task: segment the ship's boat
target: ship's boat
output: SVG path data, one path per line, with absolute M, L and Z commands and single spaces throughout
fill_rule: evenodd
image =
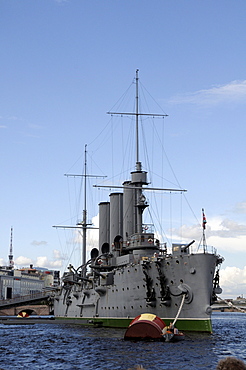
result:
M 181 341 L 185 339 L 185 337 L 184 333 L 181 332 L 175 333 L 169 331 L 164 334 L 163 335 L 163 340 L 166 342 L 177 342 Z
M 177 317 L 176 327 L 181 330 L 212 332 L 211 320 L 212 306 L 217 294 L 221 292 L 219 285 L 219 268 L 223 260 L 215 251 L 209 252 L 206 247 L 195 253 L 191 250 L 194 241 L 185 244 L 179 243 L 172 243 L 171 253 L 167 251 L 165 244 L 160 242 L 152 231 L 143 224 L 143 212 L 149 205 L 144 194 L 145 191 L 158 190 L 148 187 L 147 172 L 142 169 L 142 164 L 139 160 L 138 145 L 137 140 L 136 161 L 136 167 L 131 173 L 130 179 L 123 182 L 122 186 L 116 187 L 117 192 L 112 192 L 109 196 L 109 201 L 99 203 L 99 247 L 91 250 L 91 258 L 85 262 L 86 250 L 86 232 L 88 225 L 86 218 L 86 210 L 83 211 L 83 221 L 78 225 L 83 231 L 83 263 L 78 269 L 70 265 L 68 271 L 64 273 L 61 286 L 57 288 L 54 297 L 54 312 L 56 319 L 64 319 L 83 324 L 89 325 L 126 328 L 134 318 L 145 312 L 158 316 L 168 325 Z M 140 115 L 137 104 L 135 115 L 136 119 L 136 135 L 138 138 L 138 119 Z M 136 76 L 136 101 L 138 101 L 138 70 Z M 174 189 L 161 189 L 170 192 Z M 183 191 L 179 189 L 174 191 Z

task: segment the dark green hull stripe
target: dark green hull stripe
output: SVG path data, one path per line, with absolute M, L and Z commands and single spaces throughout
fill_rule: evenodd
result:
M 90 326 L 102 327 L 123 328 L 127 328 L 133 319 L 119 318 L 83 318 L 55 317 L 56 321 L 60 321 L 62 322 L 78 324 Z M 197 319 L 178 319 L 175 326 L 180 330 L 200 332 L 205 332 L 212 333 L 212 324 L 211 319 Z M 171 320 L 163 318 L 164 321 L 168 326 Z

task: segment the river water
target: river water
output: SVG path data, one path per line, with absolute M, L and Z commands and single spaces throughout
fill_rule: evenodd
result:
M 32 325 L 0 325 L 0 369 L 78 369 L 93 370 L 97 369 L 110 370 L 126 370 L 140 364 L 147 370 L 176 369 L 215 369 L 219 359 L 229 356 L 233 356 L 246 361 L 245 331 L 246 323 L 246 314 L 240 313 L 213 313 L 213 334 L 187 333 L 184 341 L 176 343 L 152 342 L 131 342 L 123 340 L 125 329 L 88 328 L 77 325 L 48 323 L 43 323 Z

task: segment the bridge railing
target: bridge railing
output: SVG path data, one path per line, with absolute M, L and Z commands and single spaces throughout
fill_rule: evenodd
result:
M 34 292 L 27 295 L 24 295 L 8 299 L 4 299 L 0 300 L 0 307 L 2 307 L 16 304 L 35 300 L 48 298 L 48 297 L 50 294 L 48 292 L 44 291 L 42 292 Z

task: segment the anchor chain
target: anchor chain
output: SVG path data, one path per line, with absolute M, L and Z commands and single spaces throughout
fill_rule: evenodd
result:
M 158 279 L 160 282 L 160 287 L 161 301 L 166 305 L 170 305 L 171 298 L 169 286 L 166 284 L 166 280 L 167 280 L 165 275 L 162 271 L 161 267 L 161 263 L 158 261 L 156 261 L 156 267 L 159 275 Z
M 143 279 L 146 283 L 146 289 L 147 287 L 146 296 L 147 294 L 146 300 L 149 305 L 155 306 L 156 302 L 156 294 L 155 289 L 153 286 L 153 279 L 151 278 L 146 270 L 147 270 L 150 268 L 149 264 L 145 263 L 143 265 L 143 272 L 145 276 L 145 278 Z

